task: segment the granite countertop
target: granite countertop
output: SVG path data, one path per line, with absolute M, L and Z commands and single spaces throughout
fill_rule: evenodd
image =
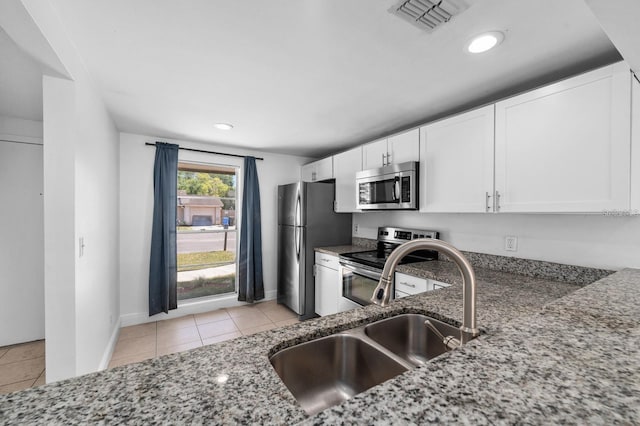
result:
M 450 261 L 411 265 L 432 278 L 454 284 L 450 287 L 394 301 L 388 308 L 369 306 L 229 341 L 18 392 L 0 396 L 0 424 L 94 423 L 258 423 L 262 424 L 383 423 L 635 423 L 640 416 L 640 299 L 640 270 L 623 270 L 586 286 L 480 268 L 476 268 L 478 283 L 478 323 L 486 333 L 458 350 L 446 354 L 419 368 L 409 371 L 310 418 L 298 405 L 270 365 L 268 356 L 283 348 L 400 313 L 410 312 L 425 313 L 452 323 L 461 320 L 461 288 L 455 267 Z

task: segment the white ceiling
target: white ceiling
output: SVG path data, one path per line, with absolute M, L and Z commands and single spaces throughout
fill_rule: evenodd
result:
M 0 115 L 31 120 L 42 121 L 43 102 L 42 97 L 42 66 L 22 51 L 8 36 L 2 28 L 0 28 Z
M 314 156 L 334 152 L 416 124 L 579 71 L 610 62 L 620 57 L 583 0 L 468 0 L 470 8 L 431 34 L 425 33 L 387 12 L 396 0 L 134 0 L 52 0 L 73 41 L 98 84 L 120 130 L 164 137 L 203 141 L 274 152 Z M 507 36 L 502 45 L 487 54 L 472 56 L 463 50 L 470 36 L 489 30 L 502 30 Z M 236 128 L 226 133 L 213 127 L 213 122 L 231 122 Z

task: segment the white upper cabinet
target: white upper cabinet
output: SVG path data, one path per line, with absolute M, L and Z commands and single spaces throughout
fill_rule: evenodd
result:
M 387 138 L 368 143 L 362 146 L 362 160 L 363 170 L 377 168 L 387 165 Z
M 302 181 L 307 182 L 313 182 L 326 180 L 334 178 L 333 169 L 333 157 L 329 157 L 304 165 L 301 169 L 301 173 Z
M 427 125 L 421 128 L 420 149 L 422 153 L 420 164 L 420 212 L 493 212 L 494 130 L 494 105 L 490 105 Z
M 409 161 L 419 161 L 419 129 L 416 128 L 409 131 L 363 145 L 363 170 L 381 167 L 391 164 L 397 164 Z
M 627 65 L 621 63 L 609 66 L 496 103 L 495 175 L 496 209 L 500 212 L 596 212 L 629 208 L 630 162 L 630 92 L 631 76 Z
M 363 150 L 361 146 L 333 156 L 335 183 L 335 211 L 340 213 L 359 212 L 356 208 L 356 183 L 355 178 L 356 172 L 362 170 Z
M 388 148 L 388 164 L 397 164 L 412 161 L 420 161 L 420 128 L 416 128 L 409 131 L 389 137 L 387 142 Z

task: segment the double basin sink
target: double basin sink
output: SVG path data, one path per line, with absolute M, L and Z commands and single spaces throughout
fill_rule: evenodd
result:
M 442 340 L 424 323 L 427 319 L 444 336 L 459 336 L 461 332 L 458 328 L 424 315 L 416 314 L 403 314 L 363 326 L 314 340 L 281 350 L 270 358 L 271 363 L 277 373 L 303 409 L 311 415 L 338 404 L 374 386 L 392 378 L 448 351 Z

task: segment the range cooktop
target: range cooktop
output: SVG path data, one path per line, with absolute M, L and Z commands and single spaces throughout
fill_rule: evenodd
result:
M 364 265 L 377 269 L 382 270 L 387 259 L 391 252 L 402 243 L 419 238 L 433 238 L 437 239 L 439 235 L 437 231 L 431 231 L 385 227 L 379 227 L 378 231 L 377 250 L 347 253 L 340 255 L 341 260 L 345 260 L 353 264 Z M 437 251 L 423 250 L 419 250 L 409 254 L 400 260 L 400 264 L 405 264 L 433 260 L 437 260 L 438 256 Z

